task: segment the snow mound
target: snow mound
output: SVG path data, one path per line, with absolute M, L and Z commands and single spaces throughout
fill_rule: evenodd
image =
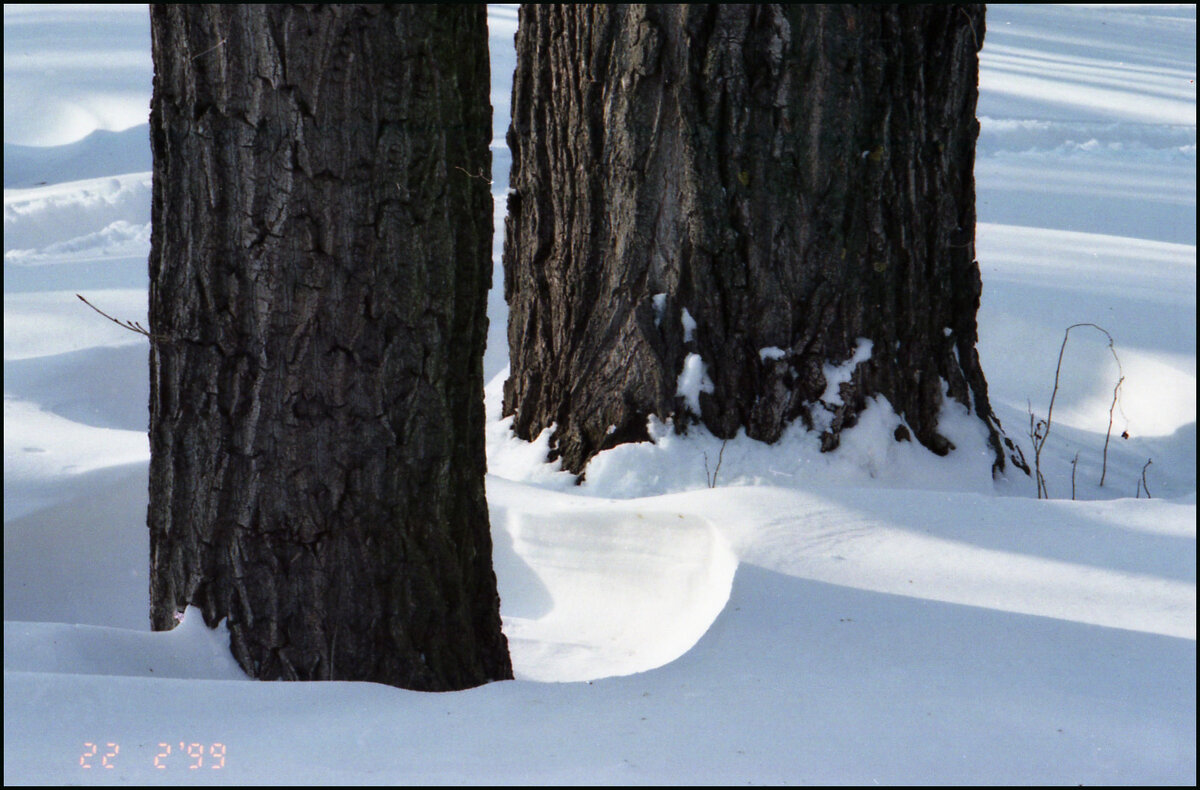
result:
M 77 261 L 108 257 L 119 254 L 148 255 L 151 183 L 151 173 L 144 172 L 70 182 L 26 189 L 4 189 L 4 247 L 6 263 L 41 263 L 53 258 Z
M 737 561 L 727 542 L 707 520 L 693 513 L 652 511 L 628 502 L 590 508 L 568 498 L 490 477 L 488 494 L 496 543 L 494 561 L 499 582 L 504 626 L 517 679 L 545 681 L 576 681 L 641 672 L 663 666 L 692 649 L 728 602 Z
M 975 493 L 841 488 L 818 492 L 761 487 L 711 491 L 701 507 L 722 529 L 741 562 L 793 577 L 856 589 L 1194 640 L 1196 635 L 1195 556 L 1195 507 L 1161 500 L 1107 503 L 995 498 Z M 679 494 L 661 498 L 655 505 L 683 507 Z
M 198 609 L 189 607 L 182 622 L 174 630 L 167 632 L 147 632 L 72 624 L 13 622 L 4 622 L 5 672 L 18 671 L 67 674 L 227 680 L 248 680 L 230 653 L 228 630 L 223 626 L 208 630 Z
M 115 173 L 132 173 L 152 170 L 151 152 L 146 142 L 150 137 L 147 123 L 120 132 L 113 132 L 101 129 L 74 143 L 52 147 L 16 145 L 6 142 L 3 147 L 4 165 L 4 188 L 30 187 L 69 180 L 109 176 Z

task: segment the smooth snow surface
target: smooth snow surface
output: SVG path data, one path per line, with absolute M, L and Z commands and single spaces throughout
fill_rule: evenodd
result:
M 225 626 L 209 631 L 194 609 L 168 634 L 148 631 L 147 436 L 148 371 L 145 341 L 86 308 L 75 293 L 120 319 L 146 322 L 150 187 L 147 117 L 152 68 L 145 6 L 5 6 L 4 191 L 4 779 L 6 783 L 551 784 L 1196 784 L 1196 24 L 1194 6 L 993 6 L 988 9 L 979 110 L 977 251 L 983 278 L 978 347 L 995 411 L 1030 463 L 1029 409 L 1045 417 L 1066 326 L 1100 324 L 1070 333 L 1042 467 L 1052 500 L 1037 501 L 1033 481 L 1013 468 L 994 481 L 984 425 L 953 400 L 944 404 L 939 429 L 957 448 L 943 459 L 893 436 L 903 420 L 884 399 L 873 399 L 835 452 L 821 453 L 817 435 L 793 425 L 774 446 L 650 420 L 648 443 L 621 445 L 594 458 L 582 480 L 545 461 L 553 429 L 529 443 L 514 439 L 500 408 L 508 361 L 502 263 L 515 6 L 490 6 L 495 217 L 485 399 L 494 562 L 517 680 L 457 693 L 425 694 L 365 683 L 252 683 L 231 659 Z M 863 337 L 853 358 L 827 369 L 829 405 L 860 361 L 881 350 Z M 681 371 L 677 387 L 695 412 L 707 379 L 698 356 Z M 653 298 L 658 321 L 668 308 L 665 293 Z
M 565 681 L 593 679 L 654 669 L 678 658 L 697 642 L 725 606 L 738 562 L 722 533 L 708 520 L 686 509 L 664 512 L 632 502 L 597 510 L 589 500 L 547 492 L 530 499 L 524 486 L 492 477 L 488 489 L 490 502 L 524 502 L 520 508 L 492 506 L 491 516 L 496 534 L 495 562 L 504 609 L 505 628 L 518 679 Z

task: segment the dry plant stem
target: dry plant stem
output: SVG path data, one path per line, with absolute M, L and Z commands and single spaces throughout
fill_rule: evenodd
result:
M 1037 419 L 1032 410 L 1032 405 L 1027 400 L 1027 405 L 1030 421 L 1028 434 L 1035 452 L 1035 479 L 1037 486 L 1037 494 L 1039 499 L 1048 498 L 1044 477 L 1040 471 L 1040 455 L 1041 445 L 1044 440 L 1041 432 L 1046 423 Z
M 721 446 L 716 467 L 711 476 L 711 480 L 709 477 L 707 453 L 704 453 L 704 460 L 706 476 L 706 480 L 709 488 L 715 488 L 717 477 L 723 458 L 724 450 L 728 440 L 724 440 Z
M 1100 481 L 1100 487 L 1104 485 L 1106 474 L 1107 456 L 1107 452 L 1112 429 L 1113 417 L 1113 413 L 1117 404 L 1119 390 L 1124 380 L 1124 376 L 1122 374 L 1114 388 L 1112 404 L 1110 405 L 1108 431 L 1107 430 L 1103 453 L 1102 474 Z M 1120 364 L 1118 359 L 1118 365 L 1120 369 Z M 1116 356 L 1114 351 L 1114 357 Z
M 1071 330 L 1083 326 L 1089 326 L 1103 333 L 1108 339 L 1109 348 L 1117 362 L 1120 378 L 1114 390 L 1114 399 L 1113 406 L 1110 410 L 1110 432 L 1111 430 L 1111 413 L 1115 406 L 1120 385 L 1124 377 L 1120 361 L 1115 352 L 1113 336 L 1101 326 L 1089 322 L 1084 322 L 1070 325 L 1065 331 L 1058 358 L 1053 389 L 1045 421 L 1038 421 L 1035 429 L 1034 416 L 1030 407 L 1031 428 L 1030 432 L 1035 454 L 1035 469 L 1038 482 L 1038 498 L 1049 498 L 1040 469 L 1040 454 L 1049 434 L 1052 422 L 1052 414 L 1060 382 L 1061 368 L 1067 342 Z M 1104 472 L 1102 472 L 1102 485 Z M 1040 430 L 1044 425 L 1044 431 Z
M 1072 468 L 1071 485 L 1071 492 L 1072 490 L 1071 498 L 1073 502 L 1076 498 L 1076 471 L 1079 454 L 1077 451 L 1071 463 Z
M 1148 459 L 1142 470 L 1141 486 L 1147 494 L 1148 499 L 1152 498 L 1146 481 L 1146 470 L 1153 460 Z

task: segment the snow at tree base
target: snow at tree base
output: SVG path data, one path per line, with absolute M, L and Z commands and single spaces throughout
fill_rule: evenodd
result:
M 549 435 L 518 442 L 499 415 L 507 357 L 499 231 L 485 366 L 490 510 L 504 623 L 517 680 L 433 695 L 366 683 L 253 683 L 236 668 L 224 629 L 206 630 L 193 609 L 173 632 L 148 630 L 147 344 L 79 303 L 76 292 L 117 318 L 146 322 L 151 155 L 145 127 L 152 69 L 146 8 L 6 6 L 4 13 L 4 726 L 6 783 L 473 783 L 1196 784 L 1196 218 L 1195 11 L 1192 6 L 990 7 L 981 59 L 977 250 L 983 277 L 978 349 L 995 411 L 1031 464 L 1030 410 L 1045 418 L 1066 326 L 1088 322 L 1106 329 L 1073 329 L 1063 357 L 1051 429 L 1039 461 L 1051 499 L 1037 500 L 1034 480 L 1014 470 L 994 482 L 984 426 L 949 402 L 940 427 L 957 448 L 945 458 L 893 437 L 901 421 L 885 400 L 874 400 L 835 451 L 821 454 L 819 436 L 794 425 L 774 446 L 651 424 L 652 442 L 622 445 L 591 460 L 584 483 L 545 460 Z M 489 8 L 497 228 L 502 228 L 509 157 L 505 147 L 516 9 Z M 680 390 L 701 391 L 700 364 Z

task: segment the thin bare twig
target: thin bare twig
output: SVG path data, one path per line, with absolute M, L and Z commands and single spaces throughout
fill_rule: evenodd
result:
M 980 48 L 979 41 L 974 28 L 973 21 L 964 9 L 960 7 L 959 9 L 967 20 L 977 52 Z
M 117 319 L 101 310 L 91 303 L 79 293 L 75 294 L 82 302 L 101 315 L 119 326 L 126 329 L 143 335 L 151 340 L 158 339 L 154 336 L 138 322 L 124 321 Z
M 1153 460 L 1148 459 L 1142 470 L 1141 485 L 1147 494 L 1148 499 L 1152 498 L 1148 488 L 1148 485 L 1146 481 L 1146 470 Z
M 217 43 L 217 44 L 194 56 L 190 59 L 193 61 L 215 50 L 225 44 L 227 39 L 223 38 L 222 40 Z
M 152 333 L 138 322 L 132 321 L 123 321 L 116 318 L 101 310 L 90 302 L 80 294 L 76 293 L 77 298 L 97 313 L 121 327 L 130 331 L 143 335 L 152 342 L 168 342 L 172 340 L 170 337 Z
M 455 166 L 455 169 L 459 170 L 471 178 L 477 178 L 484 181 L 489 185 L 493 185 L 493 180 L 489 179 L 482 174 L 482 170 L 481 168 L 478 174 L 472 174 L 460 166 Z

